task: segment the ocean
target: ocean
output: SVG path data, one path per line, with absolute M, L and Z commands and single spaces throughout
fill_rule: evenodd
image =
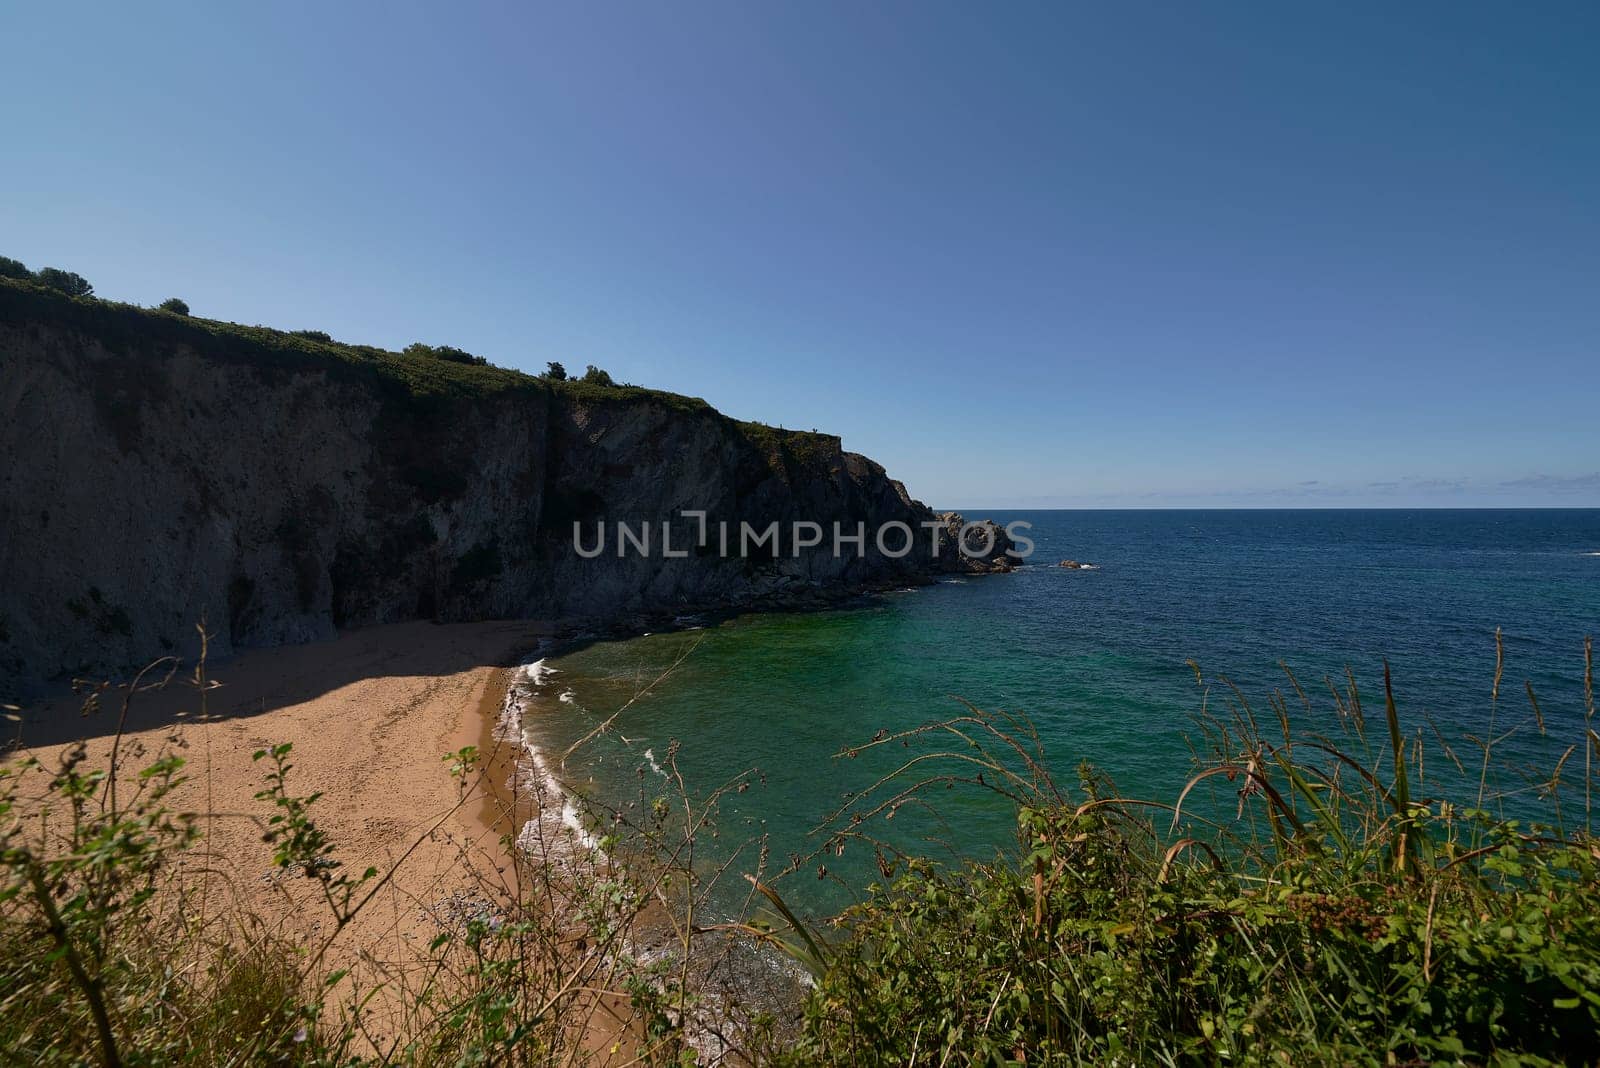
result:
M 1536 764 L 1581 738 L 1585 707 L 1583 638 L 1600 630 L 1600 509 L 1577 510 L 974 511 L 967 516 L 1031 522 L 1036 552 L 1015 574 L 947 579 L 828 611 L 680 621 L 684 628 L 625 640 L 580 641 L 552 651 L 524 680 L 520 712 L 525 738 L 574 797 L 568 822 L 609 806 L 639 818 L 665 792 L 674 764 L 690 793 L 703 799 L 727 784 L 700 848 L 700 863 L 758 872 L 802 912 L 821 916 L 856 900 L 881 869 L 875 851 L 855 843 L 836 855 L 820 825 L 917 749 L 883 745 L 851 758 L 844 750 L 976 707 L 1023 715 L 1037 732 L 1052 773 L 1072 797 L 1085 761 L 1127 795 L 1172 801 L 1192 774 L 1196 714 L 1223 707 L 1234 683 L 1263 713 L 1274 688 L 1302 708 L 1280 663 L 1292 669 L 1320 716 L 1334 704 L 1325 681 L 1353 673 L 1370 711 L 1381 711 L 1383 662 L 1390 664 L 1402 720 L 1459 746 L 1528 717 L 1527 683 L 1537 695 L 1548 734 L 1521 728 L 1501 747 L 1516 760 Z M 945 858 L 991 858 L 1011 844 L 1015 809 L 987 790 L 953 787 L 872 827 L 893 848 Z M 1504 637 L 1505 675 L 1497 705 L 1491 704 L 1498 627 Z M 561 759 L 566 750 L 608 721 L 610 725 Z M 1091 569 L 1062 569 L 1065 558 L 1091 563 Z

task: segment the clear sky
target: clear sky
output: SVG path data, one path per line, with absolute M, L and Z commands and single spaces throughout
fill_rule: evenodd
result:
M 83 273 L 104 297 L 147 304 L 178 294 L 201 316 L 297 328 L 398 348 L 414 340 L 457 345 L 513 367 L 600 364 L 620 379 L 702 396 L 734 416 L 839 433 L 935 506 L 1600 505 L 1600 4 L 1586 3 L 1161 4 L 695 3 L 602 4 L 8 4 L 0 17 L 0 254 Z

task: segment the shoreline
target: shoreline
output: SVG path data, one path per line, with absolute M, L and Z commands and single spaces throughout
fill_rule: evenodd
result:
M 51 770 L 81 741 L 87 761 L 104 767 L 115 747 L 120 753 L 117 781 L 131 781 L 160 754 L 182 755 L 187 780 L 169 796 L 172 809 L 195 815 L 203 838 L 176 866 L 185 887 L 203 886 L 224 915 L 259 918 L 261 934 L 314 948 L 321 974 L 339 973 L 338 990 L 369 998 L 362 1030 L 375 1053 L 406 1028 L 408 990 L 426 970 L 430 944 L 440 931 L 495 914 L 511 901 L 550 900 L 550 871 L 567 865 L 538 848 L 556 811 L 541 819 L 551 786 L 570 794 L 504 724 L 522 667 L 596 642 L 687 629 L 752 613 L 746 609 L 620 623 L 596 632 L 566 622 L 402 623 L 347 631 L 330 641 L 252 650 L 174 674 L 163 688 L 139 693 L 119 734 L 118 724 L 127 686 L 107 686 L 95 717 L 80 717 L 81 698 L 62 693 L 28 707 L 15 738 L 0 737 L 0 763 L 29 755 Z M 290 743 L 288 794 L 321 796 L 313 815 L 346 873 L 378 870 L 373 899 L 349 925 L 336 925 L 316 894 L 317 880 L 297 879 L 273 864 L 273 847 L 261 841 L 271 805 L 257 798 L 270 768 L 253 754 Z M 645 1041 L 628 996 L 595 987 L 572 1010 L 576 1036 L 593 1064 L 621 1063 L 639 1057 Z M 634 945 L 646 954 L 663 951 L 670 922 L 663 902 L 650 904 Z M 452 775 L 449 761 L 466 746 L 477 749 L 470 775 Z M 883 594 L 858 592 L 809 609 L 845 607 Z M 577 928 L 549 949 L 559 958 L 584 941 Z M 527 849 L 516 845 L 524 832 L 534 835 Z
M 516 739 L 507 737 L 509 704 L 518 673 L 529 664 L 563 651 L 562 639 L 548 637 L 519 651 L 515 664 L 494 669 L 478 699 L 472 740 L 461 743 L 478 745 L 476 783 L 481 797 L 470 814 L 505 865 L 506 880 L 501 886 L 508 899 L 533 891 L 541 906 L 561 913 L 563 890 L 556 889 L 568 875 L 556 873 L 561 857 L 547 851 L 542 857 L 518 844 L 526 830 L 540 818 L 541 804 L 564 803 L 569 795 L 566 786 L 531 763 L 536 758 L 522 737 L 521 710 L 517 711 Z M 626 993 L 590 988 L 574 1009 L 585 1020 L 577 1040 L 591 1065 L 638 1064 L 648 1042 Z M 574 930 L 572 944 L 564 944 L 556 953 L 581 958 L 586 932 Z M 536 831 L 536 840 L 549 845 L 543 834 Z M 609 866 L 612 861 L 601 854 L 600 864 Z
M 472 714 L 463 716 L 456 738 L 460 743 L 452 752 L 470 744 L 477 749 L 482 788 L 478 802 L 469 814 L 496 845 L 506 863 L 516 863 L 520 859 L 513 843 L 524 816 L 519 810 L 527 804 L 519 800 L 514 785 L 518 755 L 515 747 L 507 744 L 498 734 L 498 728 L 515 666 L 499 666 L 490 672 Z
M 682 883 L 683 870 L 660 864 L 670 845 L 645 846 L 642 855 L 633 852 L 640 842 L 596 843 L 590 800 L 569 785 L 534 730 L 513 755 L 503 736 L 485 727 L 497 757 L 520 760 L 512 775 L 491 774 L 492 787 L 500 796 L 498 819 L 515 806 L 520 837 L 514 853 L 521 863 L 559 873 L 555 880 L 573 888 L 595 878 L 614 879 L 646 892 L 646 899 L 628 926 L 626 953 L 642 959 L 681 960 L 689 927 L 695 944 L 682 978 L 693 989 L 695 1003 L 680 1023 L 685 1041 L 712 1065 L 739 1049 L 728 1036 L 769 1025 L 783 1032 L 798 1033 L 801 1005 L 811 981 L 801 965 L 744 926 L 747 914 L 739 909 L 707 918 L 703 911 L 711 904 L 691 876 Z M 521 665 L 496 677 L 504 694 L 499 709 L 517 716 L 517 730 L 545 715 L 567 715 L 566 706 L 542 699 L 567 688 L 550 677 L 564 670 L 548 662 L 582 648 L 589 641 L 624 641 L 657 633 L 698 630 L 715 624 L 706 616 L 678 616 L 671 626 L 655 631 L 636 631 L 627 638 L 586 635 L 547 643 Z M 625 996 L 597 992 L 599 1001 L 588 1006 L 584 1046 L 604 1063 L 619 1055 L 632 1064 L 646 1049 L 647 1038 Z M 692 924 L 680 895 L 689 886 L 697 901 Z M 536 798 L 524 800 L 516 791 L 522 782 Z M 599 812 L 621 812 L 600 801 Z M 771 1013 L 768 1025 L 755 1023 L 763 1013 Z M 729 619 L 750 613 L 725 613 Z

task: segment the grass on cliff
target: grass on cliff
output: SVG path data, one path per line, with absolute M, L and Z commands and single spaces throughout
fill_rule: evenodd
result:
M 323 371 L 332 375 L 401 387 L 407 392 L 422 396 L 478 396 L 509 389 L 535 389 L 539 380 L 513 370 L 406 356 L 374 347 L 339 343 L 315 331 L 293 332 L 206 319 L 90 297 L 76 297 L 26 281 L 0 278 L 0 319 L 20 325 L 51 324 L 84 332 L 116 355 L 131 357 L 148 354 L 155 346 L 184 345 L 218 362 L 248 364 L 266 371 Z
M 0 277 L 0 320 L 23 326 L 46 322 L 84 332 L 116 354 L 130 358 L 150 355 L 156 346 L 182 345 L 219 362 L 248 364 L 265 372 L 323 372 L 336 377 L 372 384 L 403 396 L 428 400 L 468 399 L 506 392 L 546 393 L 586 404 L 655 404 L 670 411 L 708 416 L 727 423 L 765 451 L 780 443 L 794 450 L 813 449 L 838 440 L 827 435 L 788 431 L 724 416 L 700 398 L 632 385 L 607 385 L 575 379 L 557 381 L 511 369 L 403 354 L 367 345 L 341 343 L 316 330 L 291 331 L 219 321 L 100 299 L 92 296 L 77 297 L 27 280 Z
M 748 444 L 763 466 L 757 469 L 793 481 L 798 471 L 829 471 L 840 451 L 840 440 L 832 435 L 788 430 L 726 417 L 702 399 L 633 385 L 604 384 L 579 378 L 555 380 L 496 366 L 394 352 L 371 346 L 340 343 L 318 330 L 287 331 L 212 320 L 67 293 L 28 280 L 0 277 L 0 321 L 26 329 L 40 324 L 81 332 L 115 356 L 92 383 L 98 406 L 124 450 L 137 447 L 140 405 L 168 390 L 164 359 L 173 347 L 184 346 L 217 363 L 248 366 L 261 376 L 319 374 L 372 389 L 383 403 L 375 435 L 380 451 L 391 458 L 403 482 L 416 488 L 424 504 L 455 495 L 463 484 L 462 440 L 455 423 L 460 407 L 484 398 L 523 395 L 540 400 L 625 409 L 645 405 L 681 415 L 712 420 Z
M 1086 767 L 1072 788 L 1056 783 L 1026 720 L 981 710 L 867 743 L 906 752 L 901 770 L 850 801 L 820 852 L 875 848 L 885 881 L 825 931 L 806 926 L 765 886 L 766 916 L 708 923 L 693 847 L 710 814 L 692 807 L 672 756 L 661 794 L 609 817 L 606 843 L 634 859 L 627 871 L 593 866 L 554 891 L 558 862 L 538 866 L 547 880 L 439 933 L 424 982 L 404 985 L 407 1010 L 401 1032 L 375 1044 L 362 1023 L 366 1004 L 342 974 L 327 974 L 320 950 L 273 936 L 266 918 L 234 914 L 223 924 L 193 897 L 203 821 L 175 810 L 169 795 L 186 770 L 181 752 L 162 752 L 118 795 L 118 777 L 71 750 L 59 768 L 14 763 L 0 778 L 0 1045 L 23 1064 L 579 1064 L 601 1053 L 581 1032 L 585 999 L 609 993 L 628 1018 L 618 1063 L 701 1064 L 708 1034 L 727 1062 L 814 1065 L 1539 1065 L 1600 1063 L 1600 844 L 1593 835 L 1600 737 L 1595 733 L 1592 648 L 1585 642 L 1582 708 L 1553 765 L 1533 773 L 1504 754 L 1519 734 L 1556 742 L 1530 689 L 1528 713 L 1505 715 L 1497 668 L 1487 733 L 1451 744 L 1442 733 L 1407 729 L 1385 677 L 1381 707 L 1370 708 L 1353 678 L 1327 683 L 1333 707 L 1317 711 L 1296 680 L 1261 713 L 1223 682 L 1224 711 L 1201 710 L 1194 776 L 1178 798 L 1130 799 Z M 289 748 L 262 752 L 265 845 L 278 869 L 307 886 L 337 934 L 389 873 L 347 873 L 315 821 L 320 798 L 295 793 Z M 876 822 L 956 787 L 999 792 L 1016 808 L 1017 847 L 991 862 L 951 868 L 897 855 L 871 838 Z M 730 932 L 776 941 L 812 969 L 816 986 L 787 1019 L 727 1018 L 695 963 Z M 654 908 L 673 929 L 671 953 L 641 953 L 640 921 Z

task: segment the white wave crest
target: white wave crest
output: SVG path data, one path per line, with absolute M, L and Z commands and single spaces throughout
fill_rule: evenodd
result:
M 512 675 L 495 734 L 498 739 L 517 744 L 521 752 L 511 785 L 512 792 L 531 801 L 535 815 L 517 832 L 517 847 L 546 861 L 575 861 L 581 853 L 603 858 L 597 837 L 586 827 L 575 798 L 554 773 L 541 749 L 529 736 L 523 721 L 525 713 L 557 670 L 542 658 L 520 666 Z M 570 689 L 558 697 L 567 702 Z

